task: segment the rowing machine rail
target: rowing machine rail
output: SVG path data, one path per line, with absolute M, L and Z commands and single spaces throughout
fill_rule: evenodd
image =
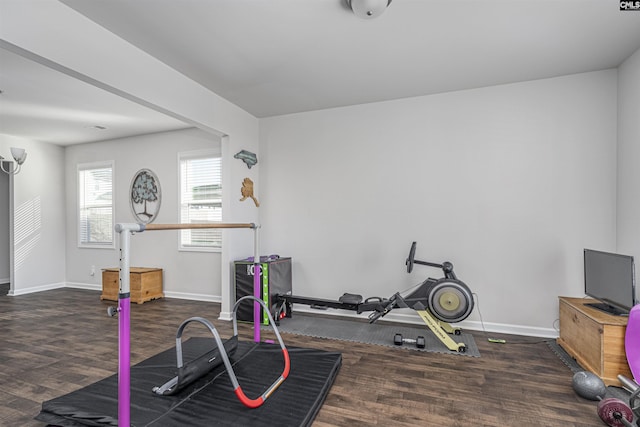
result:
M 345 293 L 337 300 L 333 300 L 287 294 L 275 294 L 273 301 L 276 306 L 276 322 L 285 317 L 292 318 L 292 305 L 296 303 L 308 305 L 315 308 L 329 308 L 355 311 L 359 314 L 366 312 L 371 312 L 368 317 L 370 323 L 374 323 L 395 308 L 410 308 L 416 311 L 427 326 L 450 350 L 464 352 L 466 348 L 464 343 L 457 343 L 450 338 L 448 334 L 460 335 L 460 329 L 452 327 L 449 323 L 461 322 L 472 312 L 474 303 L 473 296 L 467 285 L 458 279 L 453 270 L 453 264 L 448 261 L 440 264 L 415 260 L 416 242 L 413 242 L 406 263 L 408 273 L 412 272 L 414 264 L 423 265 L 442 269 L 444 277 L 440 279 L 429 278 L 423 282 L 408 290 L 396 293 L 389 298 L 371 297 L 363 301 L 363 296 L 356 294 Z

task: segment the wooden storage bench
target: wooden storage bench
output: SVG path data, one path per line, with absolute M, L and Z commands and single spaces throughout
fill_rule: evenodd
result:
M 627 362 L 625 350 L 625 337 L 627 321 L 627 317 L 611 315 L 586 305 L 596 301 L 592 299 L 560 297 L 559 304 L 560 333 L 557 342 L 584 368 L 596 374 L 608 385 L 621 386 L 617 378 L 618 373 L 633 379 Z
M 164 297 L 163 290 L 163 270 L 159 268 L 150 268 L 130 267 L 130 287 L 131 301 L 140 304 L 155 299 Z M 106 300 L 117 301 L 119 290 L 119 268 L 109 268 L 102 271 L 102 291 L 101 300 Z

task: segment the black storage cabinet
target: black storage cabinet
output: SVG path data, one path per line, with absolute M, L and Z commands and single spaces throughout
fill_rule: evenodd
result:
M 273 295 L 278 294 L 292 293 L 292 277 L 291 258 L 287 257 L 281 257 L 277 258 L 269 257 L 261 257 L 260 270 L 261 299 L 265 302 L 273 317 L 277 308 L 273 304 Z M 239 260 L 234 262 L 235 278 L 235 300 L 254 293 L 254 263 L 250 260 Z M 237 313 L 237 320 L 253 322 L 253 304 L 244 301 L 238 308 Z M 269 322 L 268 317 L 261 307 L 260 323 L 268 326 Z

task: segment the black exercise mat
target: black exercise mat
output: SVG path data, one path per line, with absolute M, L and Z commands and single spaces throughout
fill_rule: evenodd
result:
M 281 319 L 278 328 L 281 333 L 290 333 L 300 335 L 387 346 L 402 349 L 409 349 L 421 351 L 480 357 L 480 353 L 472 335 L 463 331 L 458 335 L 450 335 L 454 341 L 464 343 L 467 351 L 463 353 L 449 350 L 431 331 L 426 325 L 419 327 L 414 327 L 395 324 L 388 322 L 378 322 L 371 324 L 365 321 L 345 319 L 323 316 L 316 316 L 296 313 L 290 318 Z M 401 346 L 396 346 L 393 341 L 395 333 L 401 333 L 404 338 L 416 339 L 417 336 L 424 336 L 426 345 L 424 349 L 419 349 L 413 344 L 405 344 Z M 264 330 L 269 330 L 270 326 L 262 326 Z
M 572 372 L 574 374 L 578 372 L 585 371 L 585 369 L 570 355 L 558 344 L 556 340 L 547 340 L 546 343 L 551 350 Z M 622 400 L 626 403 L 629 403 L 629 398 L 631 393 L 620 387 L 612 386 L 607 386 L 607 391 L 604 398 L 616 398 Z
M 547 345 L 556 356 L 571 370 L 574 374 L 580 371 L 584 371 L 584 368 L 581 367 L 576 360 L 571 357 L 555 340 L 546 340 Z
M 158 396 L 152 393 L 152 388 L 162 384 L 177 374 L 175 349 L 168 350 L 131 367 L 131 427 L 154 426 L 273 426 L 275 421 L 278 426 L 307 426 L 311 424 L 323 402 L 340 368 L 342 357 L 340 353 L 301 348 L 288 348 L 291 364 L 290 375 L 260 408 L 252 409 L 246 408 L 236 397 L 224 366 L 215 369 L 199 380 L 172 396 Z M 117 373 L 103 380 L 58 398 L 44 402 L 40 413 L 34 418 L 53 425 L 66 427 L 89 426 L 117 426 L 118 402 Z M 282 349 L 277 345 L 264 343 L 240 342 L 232 361 L 237 378 L 245 394 L 250 398 L 257 398 L 282 374 L 283 364 Z M 216 346 L 212 338 L 192 338 L 183 343 L 183 357 L 186 363 Z

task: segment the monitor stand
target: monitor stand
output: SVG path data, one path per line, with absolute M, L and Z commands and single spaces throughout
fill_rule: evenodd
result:
M 612 315 L 617 316 L 627 316 L 629 315 L 628 311 L 623 310 L 605 303 L 587 303 L 586 306 L 592 307 Z

